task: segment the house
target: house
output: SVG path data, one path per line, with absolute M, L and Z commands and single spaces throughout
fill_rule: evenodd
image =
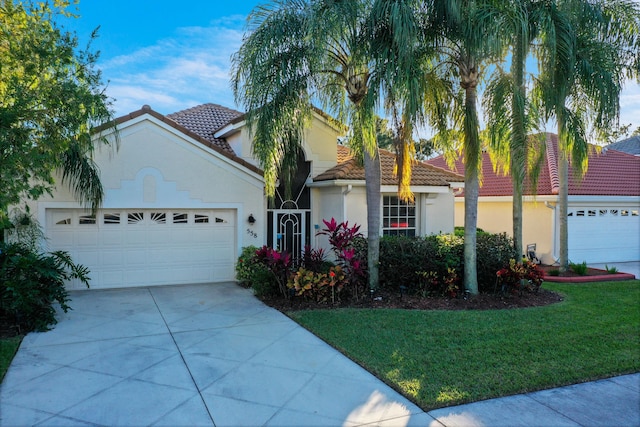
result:
M 640 157 L 610 149 L 604 149 L 599 152 L 593 146 L 589 155 L 588 170 L 582 180 L 576 178 L 570 169 L 568 205 L 569 258 L 571 262 L 600 263 L 634 261 L 640 260 Z M 552 264 L 558 260 L 559 242 L 558 194 L 559 188 L 557 160 L 558 139 L 556 134 L 546 134 L 543 162 L 536 189 L 526 184 L 523 206 L 523 245 L 536 244 L 537 255 L 545 264 Z M 512 186 L 510 177 L 494 171 L 489 154 L 483 153 L 482 173 L 483 183 L 479 191 L 478 214 L 478 226 L 488 232 L 505 232 L 512 235 Z M 455 213 L 455 225 L 464 226 L 464 196 L 460 193 L 456 196 Z M 450 170 L 442 156 L 428 161 L 429 164 Z M 464 166 L 459 159 L 452 170 L 458 173 L 464 173 Z
M 603 148 L 605 149 L 612 149 L 630 154 L 637 156 L 640 156 L 640 135 L 636 135 L 629 138 L 624 139 L 608 145 Z
M 272 201 L 265 197 L 262 171 L 252 156 L 250 136 L 242 113 L 215 104 L 205 104 L 164 116 L 148 106 L 117 119 L 120 140 L 119 149 L 103 146 L 96 151 L 94 159 L 100 169 L 105 196 L 102 208 L 94 216 L 76 201 L 65 186 L 58 186 L 54 193 L 30 202 L 31 212 L 35 212 L 47 238 L 48 250 L 67 250 L 75 261 L 89 267 L 92 288 L 102 288 L 230 281 L 235 277 L 235 263 L 242 247 L 268 245 L 297 254 L 306 245 L 327 245 L 315 236 L 324 218 L 360 224 L 366 234 L 366 208 L 364 174 L 345 148 L 336 143 L 343 130 L 322 112 L 316 111 L 299 156 L 299 166 L 289 194 L 281 183 Z M 454 187 L 464 181 L 461 176 L 424 164 L 417 164 L 411 188 L 417 196 L 414 204 L 405 204 L 397 199 L 393 170 L 394 155 L 383 151 L 383 234 L 421 235 L 453 231 Z M 71 283 L 70 288 L 81 288 L 80 283 Z

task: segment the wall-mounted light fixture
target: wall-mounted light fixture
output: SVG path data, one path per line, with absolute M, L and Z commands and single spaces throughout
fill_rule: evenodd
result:
M 252 225 L 256 222 L 255 216 L 254 218 L 253 214 L 250 214 L 248 218 L 248 222 L 251 226 Z

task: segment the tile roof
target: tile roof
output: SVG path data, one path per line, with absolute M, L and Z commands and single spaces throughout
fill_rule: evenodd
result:
M 238 118 L 244 116 L 241 112 L 215 104 L 208 103 L 166 115 L 167 117 L 212 143 L 229 152 L 235 154 L 225 139 L 221 138 L 215 138 L 214 133 L 221 128 Z
M 258 174 L 263 175 L 263 171 L 257 167 L 249 163 L 236 155 L 227 143 L 228 149 L 224 149 L 218 144 L 205 138 L 181 124 L 153 110 L 148 105 L 144 105 L 141 109 L 120 117 L 114 121 L 118 125 L 145 114 L 148 114 L 163 122 L 193 139 L 233 161 Z
M 594 145 L 589 155 L 588 168 L 582 180 L 574 176 L 570 166 L 569 195 L 635 196 L 640 196 L 640 157 L 610 149 L 603 149 L 599 154 Z M 546 167 L 542 166 L 536 192 L 531 185 L 525 185 L 525 195 L 558 195 L 559 187 L 558 170 L 557 163 L 558 139 L 557 135 L 547 133 L 546 138 L 546 150 L 545 157 Z M 479 192 L 479 196 L 512 196 L 512 191 L 511 177 L 494 172 L 489 153 L 483 153 L 483 182 Z M 429 164 L 459 173 L 464 173 L 464 166 L 460 157 L 452 170 L 448 167 L 443 156 L 427 161 Z
M 613 149 L 635 155 L 640 157 L 640 135 L 636 135 L 626 139 L 610 144 L 605 147 L 608 149 Z
M 314 182 L 322 181 L 341 180 L 365 180 L 364 168 L 358 165 L 348 148 L 338 144 L 337 157 L 338 164 L 335 167 L 331 168 L 314 178 Z M 449 186 L 451 182 L 464 182 L 463 176 L 419 162 L 415 162 L 412 169 L 411 185 L 416 186 Z M 395 162 L 395 154 L 385 150 L 380 150 L 381 168 L 382 173 L 381 180 L 381 185 L 397 185 L 397 178 L 394 172 Z

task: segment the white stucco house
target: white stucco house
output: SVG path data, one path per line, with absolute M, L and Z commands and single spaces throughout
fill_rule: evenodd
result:
M 285 199 L 282 185 L 271 202 L 265 196 L 262 172 L 252 155 L 250 135 L 240 112 L 213 104 L 206 104 L 164 116 L 148 106 L 117 119 L 120 139 L 119 149 L 101 146 L 94 159 L 100 169 L 105 195 L 103 206 L 94 217 L 76 201 L 64 186 L 58 186 L 54 193 L 28 203 L 44 230 L 49 250 L 67 250 L 75 261 L 91 269 L 91 288 L 104 288 L 229 281 L 235 278 L 235 263 L 242 247 L 268 245 L 295 253 L 301 251 L 305 245 L 321 246 L 326 243 L 315 238 L 317 230 L 323 227 L 322 220 L 332 218 L 362 225 L 361 231 L 366 233 L 366 208 L 364 172 L 350 156 L 348 149 L 337 144 L 337 139 L 342 133 L 327 116 L 318 111 L 307 133 L 299 159 L 299 170 L 292 187 L 291 198 Z M 411 187 L 416 196 L 415 203 L 408 205 L 398 200 L 393 172 L 394 155 L 384 151 L 381 155 L 383 176 L 382 234 L 423 235 L 452 232 L 454 224 L 454 187 L 462 185 L 463 177 L 428 165 L 416 164 Z M 77 283 L 71 283 L 69 288 L 82 287 Z
M 599 151 L 593 146 L 589 155 L 587 172 L 581 180 L 570 171 L 568 206 L 568 243 L 569 261 L 577 263 L 595 263 L 640 261 L 640 156 L 612 149 L 611 145 Z M 559 226 L 558 203 L 559 182 L 558 173 L 558 135 L 547 133 L 545 137 L 544 159 L 536 187 L 525 185 L 523 208 L 523 245 L 536 244 L 536 255 L 546 264 L 555 264 L 559 255 Z M 478 213 L 478 227 L 493 233 L 503 232 L 512 235 L 512 188 L 511 177 L 495 171 L 488 153 L 483 153 L 483 182 L 479 192 Z M 464 198 L 462 193 L 457 193 L 455 207 L 455 226 L 464 226 Z M 449 168 L 442 156 L 428 161 L 429 164 L 464 174 L 464 165 L 459 159 L 453 168 Z

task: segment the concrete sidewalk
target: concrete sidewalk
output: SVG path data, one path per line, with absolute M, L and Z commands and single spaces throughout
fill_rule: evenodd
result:
M 60 322 L 51 332 L 29 334 L 24 340 L 0 388 L 0 426 L 42 425 L 169 426 L 346 426 L 369 425 L 401 426 L 514 425 L 640 425 L 640 374 L 523 395 L 485 401 L 426 413 L 356 364 L 279 312 L 264 305 L 245 290 L 231 283 L 210 285 L 175 286 L 71 293 L 73 311 L 59 316 Z

